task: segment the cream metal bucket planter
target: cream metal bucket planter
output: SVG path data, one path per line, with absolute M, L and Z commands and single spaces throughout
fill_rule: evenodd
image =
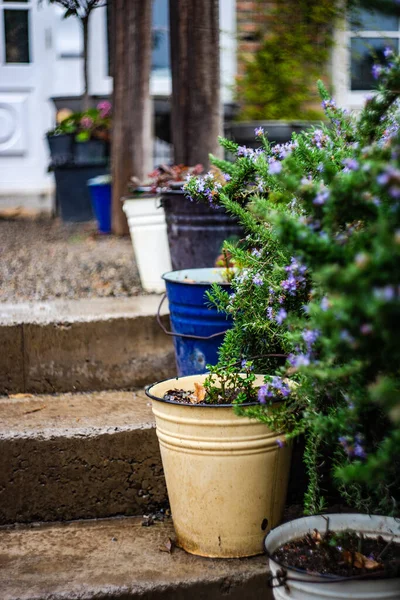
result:
M 144 194 L 138 197 L 124 198 L 123 209 L 127 217 L 133 247 L 143 289 L 148 292 L 160 293 L 165 291 L 165 284 L 161 276 L 171 270 L 171 264 L 164 210 L 160 203 L 160 197 L 155 195 L 148 195 Z
M 178 545 L 189 553 L 209 557 L 234 558 L 256 555 L 263 552 L 262 543 L 266 532 L 279 523 L 284 509 L 290 467 L 291 447 L 280 448 L 277 443 L 279 436 L 259 421 L 235 416 L 231 405 L 189 405 L 164 401 L 163 397 L 168 390 L 175 388 L 189 390 L 194 390 L 194 382 L 202 383 L 207 375 L 195 375 L 159 382 L 149 387 L 146 392 L 152 400 L 167 487 Z M 260 375 L 258 383 L 263 383 Z
M 270 558 L 271 584 L 276 600 L 400 600 L 400 578 L 370 578 L 361 577 L 353 579 L 324 575 L 311 575 L 302 570 L 286 569 Z M 265 540 L 265 547 L 268 555 L 272 555 L 279 547 L 314 530 L 325 531 L 328 524 L 331 531 L 342 531 L 348 529 L 352 529 L 367 536 L 374 537 L 381 536 L 389 541 L 392 539 L 396 542 L 400 542 L 400 521 L 393 518 L 382 516 L 358 514 L 333 514 L 324 516 L 314 516 L 293 520 L 278 527 L 269 533 Z

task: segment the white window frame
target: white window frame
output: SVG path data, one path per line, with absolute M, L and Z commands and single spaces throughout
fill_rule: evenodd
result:
M 0 65 L 13 67 L 18 66 L 25 66 L 34 62 L 34 46 L 32 38 L 32 17 L 31 12 L 33 0 L 29 0 L 26 2 L 20 2 L 16 1 L 4 2 L 0 0 L 0 41 L 1 39 L 0 48 Z M 4 24 L 4 10 L 20 10 L 22 9 L 28 13 L 28 36 L 29 58 L 29 63 L 19 63 L 15 62 L 9 63 L 6 62 L 6 46 Z
M 366 97 L 373 93 L 373 90 L 357 91 L 351 89 L 351 38 L 397 38 L 399 41 L 399 51 L 400 49 L 400 18 L 399 21 L 399 28 L 395 31 L 359 30 L 351 29 L 350 25 L 346 19 L 342 19 L 336 26 L 334 36 L 334 46 L 332 58 L 332 81 L 334 89 L 334 96 L 339 106 L 352 110 L 359 110 L 363 107 Z

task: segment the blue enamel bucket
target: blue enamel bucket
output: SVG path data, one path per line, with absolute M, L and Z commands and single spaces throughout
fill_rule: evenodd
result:
M 166 333 L 173 336 L 178 376 L 192 375 L 205 373 L 207 364 L 215 365 L 218 361 L 218 350 L 224 338 L 224 334 L 233 324 L 232 319 L 212 306 L 205 295 L 207 291 L 211 290 L 212 283 L 216 282 L 229 293 L 233 292 L 231 286 L 224 279 L 225 268 L 202 268 L 200 269 L 188 269 L 169 272 L 162 276 L 165 281 L 170 313 L 171 332 L 166 331 L 159 318 L 159 323 Z

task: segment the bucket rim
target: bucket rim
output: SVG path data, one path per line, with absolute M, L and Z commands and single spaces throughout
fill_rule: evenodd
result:
M 177 381 L 183 379 L 187 377 L 192 377 L 196 375 L 186 375 L 184 376 L 177 376 L 173 378 L 166 378 L 147 385 L 145 388 L 145 394 L 151 399 L 156 401 L 185 407 L 196 408 L 196 407 L 203 408 L 228 408 L 233 409 L 235 405 L 231 403 L 227 404 L 216 404 L 206 403 L 188 404 L 180 402 L 169 400 L 156 396 L 151 393 L 151 389 L 155 386 L 162 383 L 169 381 Z M 246 407 L 254 406 L 258 406 L 260 402 L 250 402 L 248 403 L 242 403 L 241 406 Z M 281 403 L 281 400 L 274 400 L 271 404 L 277 404 Z M 205 373 L 197 374 L 200 376 L 208 375 L 209 373 Z
M 203 286 L 208 285 L 209 287 L 213 283 L 218 283 L 218 285 L 229 287 L 231 286 L 231 282 L 220 280 L 222 281 L 212 281 L 211 277 L 209 281 L 191 281 L 183 279 L 178 279 L 179 274 L 187 272 L 203 272 L 207 271 L 222 274 L 223 271 L 226 271 L 226 268 L 222 267 L 203 267 L 205 268 L 182 269 L 176 270 L 172 270 L 162 274 L 161 278 L 165 281 L 170 283 L 174 283 L 193 286 Z M 176 277 L 172 277 L 173 274 Z

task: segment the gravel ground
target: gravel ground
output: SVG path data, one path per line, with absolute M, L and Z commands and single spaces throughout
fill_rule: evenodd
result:
M 136 295 L 141 293 L 140 283 L 130 238 L 120 238 L 113 236 L 100 236 L 96 234 L 95 224 L 64 224 L 59 221 L 47 218 L 31 219 L 10 219 L 1 218 L 0 223 L 0 302 L 37 301 L 60 298 L 76 299 L 80 298 L 114 296 L 119 297 Z

